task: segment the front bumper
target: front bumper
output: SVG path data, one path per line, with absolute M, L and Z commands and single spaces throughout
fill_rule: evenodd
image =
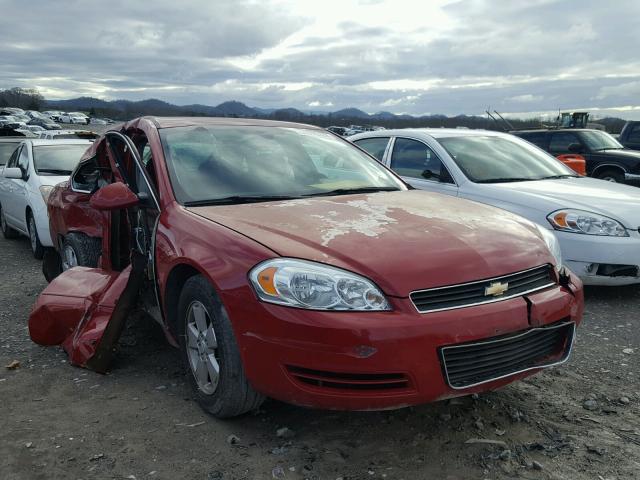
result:
M 506 375 L 464 388 L 453 386 L 447 379 L 442 355 L 443 347 L 507 336 L 560 324 L 581 321 L 583 308 L 582 283 L 573 274 L 566 287 L 555 287 L 527 295 L 494 303 L 438 312 L 418 314 L 408 298 L 391 298 L 394 310 L 390 312 L 326 312 L 308 311 L 261 303 L 257 313 L 254 302 L 241 302 L 238 297 L 225 301 L 236 332 L 246 374 L 255 389 L 273 398 L 297 405 L 329 409 L 372 410 L 399 408 L 498 388 L 539 371 L 538 367 Z M 560 363 L 567 359 L 569 344 L 547 363 Z
M 588 235 L 554 231 L 560 243 L 563 256 L 563 263 L 587 285 L 620 286 L 640 283 L 640 234 L 636 231 L 629 231 L 630 237 L 615 237 Z

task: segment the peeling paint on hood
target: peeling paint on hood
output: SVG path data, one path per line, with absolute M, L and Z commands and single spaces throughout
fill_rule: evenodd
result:
M 509 212 L 470 201 L 428 192 L 414 190 L 314 198 L 298 200 L 235 205 L 190 207 L 189 211 L 231 228 L 267 246 L 279 255 L 323 262 L 360 273 L 373 280 L 389 295 L 406 296 L 413 290 L 460 283 L 511 273 L 550 262 L 551 256 L 532 223 Z

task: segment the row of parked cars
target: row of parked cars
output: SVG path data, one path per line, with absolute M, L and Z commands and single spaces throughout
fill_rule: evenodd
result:
M 640 191 L 634 187 L 580 176 L 540 148 L 512 135 L 485 131 L 430 129 L 372 131 L 345 139 L 317 127 L 291 123 L 229 118 L 143 118 L 108 131 L 92 142 L 24 140 L 0 174 L 0 217 L 5 238 L 27 233 L 50 283 L 38 299 L 28 323 L 32 340 L 44 345 L 62 345 L 72 364 L 106 372 L 128 314 L 137 307 L 161 324 L 169 342 L 180 349 L 196 399 L 208 413 L 229 418 L 258 407 L 266 396 L 301 405 L 335 409 L 389 409 L 494 389 L 568 360 L 583 311 L 583 282 L 608 285 L 640 282 L 640 219 L 634 210 Z M 49 221 L 39 230 L 34 207 L 16 203 L 20 188 L 39 201 Z
M 45 130 L 59 130 L 63 128 L 59 124 L 73 124 L 86 125 L 90 124 L 101 125 L 106 125 L 116 123 L 110 119 L 92 118 L 81 112 L 46 111 L 42 112 L 11 107 L 0 108 L 0 128 L 10 128 L 19 132 L 17 133 L 39 133 Z

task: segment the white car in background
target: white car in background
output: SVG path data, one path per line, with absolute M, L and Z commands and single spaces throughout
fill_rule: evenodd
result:
M 560 243 L 564 264 L 589 285 L 623 285 L 640 283 L 640 188 L 581 176 L 541 149 L 512 135 L 481 130 L 441 129 L 403 129 L 361 133 L 348 139 L 392 169 L 413 187 L 468 199 L 498 207 L 518 214 L 554 232 Z M 469 225 L 470 230 L 483 225 Z
M 67 113 L 63 113 L 57 117 L 60 123 L 81 124 L 85 125 L 89 123 L 89 118 L 85 114 L 78 112 L 71 112 Z
M 49 224 L 46 202 L 53 186 L 68 179 L 83 154 L 92 142 L 85 140 L 46 140 L 34 139 L 23 141 L 11 156 L 8 162 L 0 172 L 0 227 L 5 238 L 13 238 L 21 234 L 29 236 L 33 253 L 36 258 L 43 258 L 44 248 L 53 246 L 49 231 Z

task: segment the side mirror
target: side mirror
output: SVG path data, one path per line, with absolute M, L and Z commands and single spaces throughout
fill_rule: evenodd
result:
M 582 145 L 578 143 L 573 143 L 568 146 L 568 148 L 569 152 L 578 154 L 581 153 L 582 153 L 583 149 Z
M 423 178 L 428 179 L 432 179 L 434 176 L 433 172 L 431 170 L 427 169 L 426 169 L 421 174 Z
M 24 177 L 23 173 L 21 169 L 17 167 L 13 167 L 7 168 L 5 167 L 3 170 L 3 175 L 5 178 L 14 179 L 23 179 Z
M 115 182 L 100 189 L 90 197 L 90 206 L 97 210 L 114 210 L 125 209 L 136 205 L 139 201 L 138 197 L 122 182 Z

